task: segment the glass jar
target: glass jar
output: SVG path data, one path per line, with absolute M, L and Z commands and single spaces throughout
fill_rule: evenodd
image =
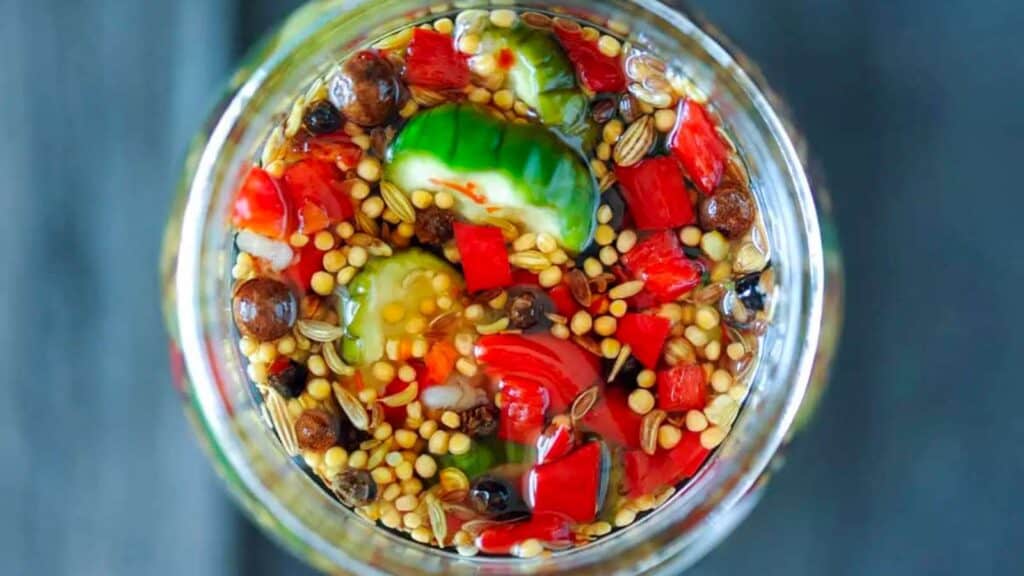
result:
M 534 560 L 480 557 L 469 558 L 414 543 L 378 528 L 339 505 L 285 454 L 254 401 L 233 332 L 230 299 L 233 236 L 228 216 L 232 194 L 274 121 L 287 111 L 294 95 L 350 51 L 375 38 L 422 19 L 434 18 L 440 9 L 423 0 L 330 0 L 309 3 L 254 49 L 230 83 L 227 94 L 191 148 L 167 234 L 162 265 L 166 322 L 172 337 L 172 362 L 176 382 L 197 433 L 231 492 L 259 525 L 312 565 L 330 572 L 414 574 L 525 573 L 539 570 L 594 574 L 654 572 L 675 573 L 697 560 L 727 534 L 750 510 L 771 464 L 821 391 L 839 323 L 840 269 L 835 235 L 826 217 L 827 199 L 809 183 L 800 143 L 781 114 L 780 107 L 750 63 L 696 20 L 652 0 L 563 0 L 517 3 L 523 8 L 571 11 L 592 20 L 629 22 L 633 38 L 672 60 L 708 97 L 748 163 L 753 189 L 765 217 L 777 282 L 774 319 L 763 339 L 749 397 L 728 438 L 694 479 L 657 512 L 593 545 Z M 461 8 L 486 2 L 456 2 Z

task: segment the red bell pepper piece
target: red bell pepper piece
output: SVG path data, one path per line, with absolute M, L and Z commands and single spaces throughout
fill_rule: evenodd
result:
M 555 286 L 548 290 L 548 295 L 552 301 L 558 314 L 570 318 L 581 308 L 574 298 L 568 285 L 564 283 Z
M 638 446 L 640 418 L 628 408 L 625 395 L 615 388 L 603 387 L 597 358 L 570 341 L 564 341 L 545 334 L 498 334 L 483 336 L 478 340 L 475 353 L 487 374 L 503 381 L 507 386 L 509 381 L 539 383 L 546 392 L 551 410 L 558 413 L 566 411 L 579 393 L 593 385 L 602 385 L 601 398 L 583 420 L 584 426 L 600 435 L 611 444 L 631 446 Z M 518 434 L 524 427 L 529 433 L 522 433 L 532 442 L 540 432 L 535 422 L 532 426 L 511 426 L 505 434 Z M 507 412 L 513 414 L 512 418 L 522 418 L 520 409 L 504 411 L 504 393 L 502 420 L 508 417 Z
M 415 28 L 406 55 L 405 78 L 409 84 L 441 90 L 462 88 L 469 83 L 470 75 L 466 56 L 456 50 L 452 36 L 434 31 L 420 28 Z
M 533 444 L 543 429 L 547 409 L 550 403 L 548 390 L 541 384 L 532 380 L 513 377 L 504 377 L 500 383 L 502 402 L 498 431 L 499 438 L 522 444 Z
M 548 392 L 551 408 L 556 412 L 564 412 L 579 393 L 590 386 L 601 382 L 598 359 L 572 342 L 561 340 L 546 334 L 495 334 L 481 337 L 477 342 L 475 352 L 477 357 L 484 365 L 484 370 L 492 377 L 505 380 L 510 378 L 528 380 L 538 383 Z
M 699 433 L 684 431 L 682 439 L 673 449 L 663 452 L 659 452 L 652 456 L 648 455 L 641 450 L 632 450 L 624 453 L 624 482 L 627 493 L 633 498 L 653 494 L 661 488 L 675 484 L 684 479 L 694 476 L 710 452 L 701 445 Z
M 601 397 L 592 409 L 587 413 L 582 422 L 585 428 L 598 434 L 609 445 L 619 446 L 635 449 L 640 448 L 642 417 L 628 407 L 628 396 L 625 390 L 616 386 L 606 386 L 602 391 Z
M 280 239 L 286 238 L 292 231 L 293 222 L 290 216 L 290 207 L 287 199 L 275 180 L 264 170 L 253 166 L 247 174 L 236 194 L 232 207 L 232 222 L 235 227 L 273 238 Z
M 569 453 L 572 449 L 575 443 L 575 436 L 571 427 L 564 424 L 552 423 L 536 441 L 537 451 L 536 464 L 543 464 L 557 459 Z
M 538 465 L 531 469 L 525 481 L 524 494 L 534 513 L 553 512 L 562 514 L 580 523 L 590 522 L 594 519 L 598 511 L 603 469 L 604 450 L 600 442 L 591 442 L 577 449 L 561 459 Z
M 298 148 L 306 156 L 335 165 L 343 171 L 355 168 L 362 156 L 363 152 L 361 148 L 352 142 L 350 135 L 341 132 L 307 138 Z
M 701 279 L 702 267 L 698 262 L 689 259 L 684 253 L 675 234 L 668 230 L 651 234 L 637 243 L 635 247 L 622 257 L 622 261 L 633 277 L 644 280 L 644 290 L 660 302 L 671 302 L 699 285 Z
M 573 539 L 570 520 L 562 515 L 553 513 L 535 513 L 530 519 L 519 522 L 494 526 L 483 530 L 476 538 L 475 545 L 482 552 L 486 554 L 510 554 L 516 545 L 528 539 L 536 539 L 546 544 L 559 548 L 571 543 Z
M 704 408 L 707 402 L 706 375 L 704 369 L 698 364 L 678 365 L 670 370 L 659 371 L 657 375 L 657 395 L 658 407 L 669 412 L 677 411 L 700 410 Z
M 471 292 L 505 287 L 512 284 L 512 274 L 504 238 L 500 228 L 492 226 L 479 226 L 455 221 L 454 226 L 455 242 L 460 254 L 467 290 Z
M 728 150 L 715 129 L 714 123 L 704 107 L 697 102 L 687 99 L 680 104 L 677 125 L 670 141 L 670 150 L 681 162 L 687 175 L 700 191 L 707 195 L 712 195 L 721 181 L 728 155 Z
M 283 175 L 284 188 L 292 203 L 298 210 L 299 231 L 304 234 L 313 234 L 326 228 L 331 225 L 351 218 L 354 213 L 351 201 L 343 190 L 339 170 L 334 164 L 312 158 L 306 158 L 290 166 Z
M 696 222 L 695 214 L 686 187 L 684 178 L 676 159 L 668 156 L 661 156 L 646 159 L 632 166 L 616 166 L 615 173 L 625 201 L 629 207 L 629 212 L 639 230 L 653 230 L 686 226 Z
M 556 25 L 554 31 L 572 64 L 581 83 L 589 90 L 593 92 L 623 92 L 627 86 L 625 77 L 619 57 L 610 57 L 600 52 L 597 45 L 597 41 L 589 41 L 584 38 L 580 28 L 570 29 Z
M 284 272 L 285 276 L 292 280 L 297 287 L 302 291 L 308 290 L 311 286 L 310 282 L 313 274 L 323 269 L 322 261 L 324 252 L 317 249 L 311 240 L 305 246 L 298 250 L 296 257 L 291 264 Z
M 668 319 L 648 314 L 630 313 L 619 319 L 616 336 L 622 343 L 630 345 L 632 355 L 645 366 L 652 369 L 656 368 L 666 339 L 671 329 L 671 324 Z

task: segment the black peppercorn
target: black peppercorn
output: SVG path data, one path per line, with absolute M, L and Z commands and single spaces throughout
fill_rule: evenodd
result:
M 306 379 L 308 371 L 305 365 L 290 360 L 288 366 L 278 372 L 269 375 L 267 384 L 276 390 L 285 398 L 294 398 L 301 394 L 306 384 Z
M 335 106 L 328 101 L 324 100 L 320 100 L 308 106 L 303 121 L 304 125 L 309 132 L 316 135 L 320 135 L 332 133 L 341 129 L 343 124 L 342 118 Z
M 514 499 L 514 494 L 508 484 L 498 479 L 490 477 L 481 477 L 472 482 L 469 493 L 469 500 L 472 507 L 481 514 L 499 514 L 508 510 Z
M 365 506 L 376 500 L 378 493 L 378 487 L 370 473 L 365 470 L 349 469 L 331 478 L 331 489 L 345 505 L 354 507 Z

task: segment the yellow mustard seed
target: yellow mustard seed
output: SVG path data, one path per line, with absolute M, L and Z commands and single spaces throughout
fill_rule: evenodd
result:
M 342 269 L 347 264 L 347 258 L 344 252 L 340 250 L 330 250 L 325 253 L 322 259 L 322 263 L 325 270 L 331 273 L 335 273 Z
M 434 202 L 434 198 L 433 194 L 425 190 L 419 189 L 412 192 L 411 197 L 411 201 L 415 208 L 422 210 L 431 206 Z
M 538 277 L 538 282 L 542 287 L 549 288 L 556 286 L 561 282 L 563 276 L 562 269 L 557 266 L 550 266 L 541 271 Z
M 613 300 L 609 306 L 609 313 L 613 316 L 617 318 L 621 318 L 627 313 L 628 309 L 628 305 L 625 300 Z
M 443 191 L 437 193 L 434 197 L 434 202 L 437 207 L 443 209 L 450 209 L 454 207 L 455 203 L 454 196 L 448 192 Z
M 327 375 L 328 370 L 325 362 L 322 356 L 318 355 L 311 355 L 307 360 L 307 367 L 310 373 L 318 377 L 323 377 Z
M 703 234 L 699 228 L 695 226 L 685 226 L 679 233 L 680 240 L 685 246 L 694 247 L 699 245 Z
M 656 384 L 656 373 L 650 369 L 644 369 L 639 372 L 637 376 L 637 383 L 640 388 L 650 389 Z
M 726 350 L 727 356 L 731 359 L 735 361 L 741 360 L 746 354 L 746 349 L 742 342 L 732 342 L 727 346 Z
M 312 378 L 306 385 L 306 392 L 314 399 L 322 402 L 330 398 L 333 393 L 331 387 L 331 382 L 327 381 L 327 378 Z
M 503 89 L 494 93 L 493 98 L 494 105 L 503 110 L 509 110 L 513 108 L 515 102 L 515 98 L 513 92 L 507 89 Z
M 442 424 L 452 429 L 458 429 L 461 423 L 461 419 L 458 413 L 450 410 L 445 410 L 442 414 L 440 419 Z
M 358 176 L 363 179 L 370 182 L 375 182 L 380 179 L 381 171 L 381 165 L 379 160 L 372 156 L 364 156 L 357 165 L 356 170 Z
M 403 304 L 399 302 L 393 302 L 384 306 L 382 310 L 382 317 L 386 323 L 392 324 L 396 324 L 404 318 L 405 312 L 405 308 Z
M 339 446 L 334 446 L 327 450 L 324 455 L 324 464 L 329 467 L 334 468 L 342 468 L 347 464 L 348 458 L 348 454 L 346 450 Z
M 327 296 L 331 294 L 335 286 L 335 277 L 329 273 L 322 271 L 317 271 L 312 276 L 310 282 L 311 287 L 316 294 L 323 296 Z
M 653 409 L 656 401 L 650 391 L 641 388 L 633 391 L 628 397 L 627 402 L 630 408 L 636 413 L 641 415 L 645 415 Z
M 612 316 L 599 316 L 594 322 L 594 329 L 595 333 L 601 336 L 610 336 L 617 330 L 617 320 Z
M 435 476 L 437 472 L 437 464 L 433 457 L 426 454 L 422 454 L 415 460 L 414 468 L 417 474 L 424 479 L 429 479 Z
M 608 337 L 602 340 L 600 346 L 602 356 L 607 359 L 613 359 L 617 358 L 621 350 L 621 343 L 615 338 Z
M 614 37 L 607 35 L 602 35 L 599 39 L 597 44 L 600 52 L 607 57 L 614 58 L 618 56 L 621 50 L 621 43 Z
M 448 453 L 449 445 L 449 432 L 442 430 L 436 430 L 430 437 L 428 441 L 428 450 L 431 454 L 438 455 L 443 455 Z
M 672 131 L 676 122 L 677 115 L 674 109 L 667 108 L 657 110 L 654 114 L 654 123 L 656 130 L 662 133 L 668 133 Z
M 451 454 L 456 455 L 466 454 L 470 450 L 472 443 L 469 436 L 461 432 L 456 432 L 451 435 L 448 444 L 448 449 Z
M 611 244 L 615 241 L 616 235 L 615 230 L 610 226 L 606 224 L 600 224 L 595 231 L 594 239 L 597 244 L 601 246 L 607 246 Z
M 327 251 L 333 248 L 335 243 L 334 236 L 328 231 L 324 230 L 317 233 L 314 237 L 314 245 L 318 250 Z

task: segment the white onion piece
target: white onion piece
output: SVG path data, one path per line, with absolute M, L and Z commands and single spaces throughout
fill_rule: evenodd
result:
M 420 400 L 424 407 L 435 410 L 445 410 L 462 411 L 485 403 L 487 399 L 484 391 L 462 380 L 450 380 L 446 384 L 430 387 L 420 393 Z
M 286 268 L 291 263 L 293 256 L 292 248 L 286 243 L 268 238 L 250 231 L 240 231 L 236 237 L 236 243 L 239 249 L 267 262 L 274 271 L 280 271 Z

